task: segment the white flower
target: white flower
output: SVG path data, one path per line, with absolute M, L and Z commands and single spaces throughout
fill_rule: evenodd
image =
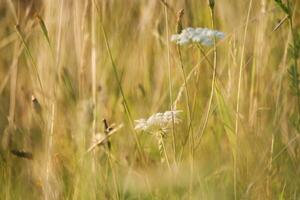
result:
M 225 35 L 224 33 L 219 31 L 213 30 L 206 28 L 194 28 L 190 27 L 185 29 L 179 34 L 175 34 L 171 36 L 171 41 L 173 41 L 180 45 L 182 45 L 186 44 L 190 42 L 196 42 L 206 46 L 211 46 L 213 43 L 214 36 L 217 39 L 222 39 L 226 36 Z
M 167 131 L 167 130 L 170 126 L 171 125 L 173 120 L 172 118 L 174 118 L 174 123 L 178 124 L 181 120 L 179 118 L 179 113 L 183 112 L 179 110 L 176 110 L 172 111 L 167 111 L 163 113 L 158 113 L 154 114 L 147 119 L 143 119 L 135 120 L 135 130 L 141 131 L 140 130 L 146 131 L 153 132 L 160 130 Z

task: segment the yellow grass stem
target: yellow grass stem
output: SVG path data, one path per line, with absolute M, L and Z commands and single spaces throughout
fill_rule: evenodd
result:
M 41 89 L 41 91 L 44 97 L 45 93 L 44 95 L 44 90 L 43 88 L 41 79 L 39 74 L 37 65 L 32 55 L 26 42 L 22 33 L 19 25 L 16 25 L 15 28 L 16 31 L 21 40 L 30 59 L 29 59 L 32 64 L 33 68 L 34 72 L 35 71 L 37 79 Z
M 105 45 L 110 59 L 113 70 L 118 86 L 120 92 L 123 100 L 125 111 L 130 123 L 131 128 L 133 131 L 135 140 L 138 150 L 139 153 L 143 161 L 145 161 L 144 158 L 142 151 L 142 148 L 138 138 L 138 136 L 135 130 L 134 129 L 134 124 L 133 120 L 127 100 L 125 97 L 125 95 L 122 86 L 121 81 L 118 74 L 116 65 L 112 55 L 110 46 L 108 40 L 106 32 L 103 24 L 101 20 L 100 25 L 104 38 Z M 96 4 L 97 11 L 100 17 L 100 15 L 99 10 Z
M 172 74 L 170 58 L 170 51 L 169 38 L 169 34 L 168 17 L 168 13 L 167 0 L 164 3 L 165 20 L 166 34 L 167 52 L 168 73 L 169 88 L 170 104 L 170 110 L 172 111 L 174 110 L 173 103 L 173 94 L 172 89 L 173 91 L 172 80 Z M 174 125 L 175 127 L 174 117 L 172 114 L 172 144 L 173 148 L 174 158 L 175 164 L 176 162 L 176 145 L 175 130 Z
M 243 40 L 241 58 L 240 60 L 239 73 L 238 81 L 237 98 L 236 110 L 235 125 L 236 145 L 238 145 L 239 120 L 240 102 L 241 87 L 242 75 L 244 64 L 245 49 L 246 43 L 247 34 L 250 16 L 251 11 L 252 7 L 252 0 L 250 0 L 247 14 L 246 25 L 244 31 L 244 36 Z M 235 152 L 233 156 L 234 158 L 234 196 L 235 200 L 238 198 L 237 195 L 237 158 L 238 146 L 236 146 Z

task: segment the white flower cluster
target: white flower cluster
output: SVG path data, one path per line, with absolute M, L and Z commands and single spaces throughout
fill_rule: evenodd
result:
M 141 131 L 146 131 L 153 132 L 161 130 L 163 131 L 167 131 L 167 130 L 170 126 L 171 125 L 173 120 L 172 118 L 174 118 L 174 123 L 178 124 L 181 120 L 179 118 L 179 114 L 183 111 L 177 110 L 173 110 L 175 111 L 167 111 L 163 113 L 158 113 L 154 114 L 147 119 L 143 119 L 135 120 L 135 130 Z
M 219 31 L 213 30 L 206 28 L 192 28 L 190 27 L 185 29 L 179 34 L 175 34 L 171 36 L 171 41 L 173 41 L 180 45 L 182 45 L 186 44 L 190 42 L 198 42 L 202 44 L 202 45 L 209 46 L 213 45 L 213 41 L 214 37 L 217 39 L 222 39 L 226 36 L 225 35 L 224 33 Z

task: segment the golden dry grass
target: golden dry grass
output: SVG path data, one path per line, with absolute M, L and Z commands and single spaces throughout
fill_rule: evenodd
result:
M 225 32 L 226 38 L 217 42 L 217 59 L 214 64 L 214 47 L 205 47 L 202 53 L 196 45 L 191 44 L 180 47 L 181 59 L 176 44 L 170 42 L 170 35 L 176 32 L 177 12 L 184 8 L 183 27 L 211 27 L 210 9 L 206 0 L 92 0 L 88 1 L 62 0 L 41 1 L 33 0 L 0 0 L 0 199 L 300 199 L 300 164 L 299 117 L 297 95 L 292 94 L 290 74 L 288 70 L 294 61 L 289 49 L 293 42 L 289 21 L 285 20 L 277 30 L 272 30 L 286 15 L 273 0 L 216 0 L 214 11 L 216 29 Z M 177 109 L 182 110 L 181 121 L 163 137 L 158 145 L 157 138 L 150 134 L 134 130 L 133 120 L 147 117 L 155 113 L 170 110 L 182 86 L 184 91 L 177 103 Z M 88 152 L 95 134 L 105 132 L 104 119 L 110 124 L 125 125 L 109 137 L 109 146 L 106 140 L 99 146 Z M 300 24 L 299 1 L 290 0 L 292 13 L 293 29 L 297 30 Z M 210 99 L 213 71 L 216 65 L 216 80 L 209 113 L 207 115 Z

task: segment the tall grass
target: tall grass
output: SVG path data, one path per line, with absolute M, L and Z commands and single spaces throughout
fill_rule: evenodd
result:
M 299 107 L 299 83 L 300 21 L 299 2 L 295 0 L 252 0 L 248 1 L 204 0 L 162 0 L 156 1 L 134 0 L 130 1 L 110 0 L 69 1 L 65 0 L 44 1 L 40 0 L 2 0 L 0 6 L 0 199 L 84 199 L 300 199 L 300 178 Z M 205 47 L 194 43 L 181 46 L 171 42 L 171 36 L 188 27 L 206 27 L 224 32 L 226 37 L 220 40 L 214 39 L 213 45 Z M 148 119 L 147 116 L 164 116 L 165 110 L 182 110 L 168 122 L 170 126 L 155 130 L 137 129 L 135 119 Z

